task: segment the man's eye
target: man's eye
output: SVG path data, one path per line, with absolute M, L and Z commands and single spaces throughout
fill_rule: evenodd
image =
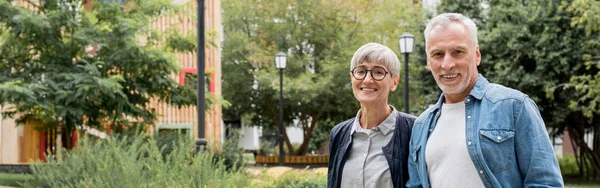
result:
M 436 53 L 432 54 L 432 57 L 440 57 L 444 54 L 440 53 Z

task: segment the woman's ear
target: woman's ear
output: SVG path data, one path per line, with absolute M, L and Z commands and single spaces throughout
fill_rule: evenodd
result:
M 395 91 L 399 82 L 399 80 L 400 76 L 398 75 L 394 76 L 392 76 L 393 84 L 390 89 L 391 91 Z

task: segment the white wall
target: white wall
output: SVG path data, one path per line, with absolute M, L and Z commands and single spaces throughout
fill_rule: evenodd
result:
M 8 118 L 1 118 L 0 125 L 0 164 L 17 164 L 19 159 L 19 150 L 18 146 L 19 146 L 18 140 L 19 132 L 23 135 L 23 126 L 16 127 L 14 119 Z
M 302 128 L 298 127 L 287 127 L 286 130 L 286 132 L 291 143 L 294 144 L 301 144 L 303 141 L 303 137 L 304 137 Z
M 246 124 L 242 123 L 242 128 L 238 130 L 242 137 L 239 142 L 240 146 L 247 150 L 258 150 L 260 146 L 260 138 L 262 135 L 262 129 L 261 127 L 245 125 Z M 301 144 L 303 140 L 303 132 L 301 128 L 295 127 L 286 127 L 287 134 L 292 144 Z
M 246 120 L 243 117 L 240 123 L 241 123 L 241 129 L 238 130 L 242 137 L 241 137 L 239 141 L 239 145 L 243 147 L 246 150 L 258 150 L 260 146 L 260 144 L 259 139 L 262 134 L 262 128 L 250 125 L 250 121 Z
M 241 146 L 246 150 L 258 150 L 260 146 L 259 139 L 259 127 L 253 126 L 242 125 L 242 127 L 243 128 L 239 129 L 239 132 L 242 136 L 240 140 L 239 141 L 240 146 Z

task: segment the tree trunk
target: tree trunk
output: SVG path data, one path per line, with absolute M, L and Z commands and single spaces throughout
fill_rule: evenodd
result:
M 291 155 L 293 153 L 294 149 L 292 144 L 291 143 L 287 134 L 287 130 L 286 132 L 284 127 L 282 132 L 281 129 L 282 129 L 281 124 L 279 127 L 278 125 L 278 130 L 283 133 L 284 142 L 288 149 L 289 154 Z
M 323 105 L 318 113 L 319 114 L 314 114 L 310 115 L 311 119 L 310 125 L 303 129 L 304 136 L 303 137 L 303 142 L 300 146 L 296 152 L 296 155 L 302 155 L 306 154 L 311 139 L 314 131 L 318 124 L 317 123 L 323 115 L 325 110 L 327 107 L 329 103 L 330 99 L 330 95 L 327 95 L 324 105 Z
M 61 134 L 62 130 L 60 127 L 57 127 L 56 135 L 57 133 L 56 140 L 56 148 L 55 152 L 56 160 L 59 164 L 62 160 L 62 138 Z
M 299 147 L 295 154 L 296 155 L 303 155 L 307 153 L 308 147 L 313 134 L 314 130 L 317 125 L 315 120 L 313 118 L 313 121 L 311 121 L 311 126 L 306 130 L 302 131 L 305 132 L 303 139 L 303 142 Z
M 571 143 L 571 144 L 573 147 L 575 160 L 579 170 L 579 176 L 581 177 L 585 177 L 584 170 L 582 167 L 583 166 L 582 153 L 580 149 L 578 149 L 578 145 L 576 139 L 576 133 L 574 133 L 574 130 L 571 130 L 567 128 Z
M 72 149 L 72 145 L 73 131 L 70 129 L 65 127 L 65 129 L 63 129 L 62 139 L 63 143 L 63 146 L 68 150 Z
M 600 137 L 600 133 L 597 126 L 592 122 L 593 139 L 592 144 L 592 149 L 591 154 L 595 160 L 594 160 L 597 164 L 594 166 L 597 168 L 592 168 L 592 176 L 596 179 L 600 178 L 599 177 L 599 170 L 598 172 L 600 165 L 600 159 L 598 153 L 600 150 L 600 143 L 599 145 Z
M 593 145 L 591 149 L 586 142 L 585 138 L 586 130 L 586 119 L 582 113 L 579 113 L 575 122 L 576 126 L 571 126 L 569 130 L 569 134 L 575 145 L 573 146 L 579 150 L 574 153 L 579 153 L 579 156 L 575 155 L 580 173 L 584 178 L 593 179 L 598 179 L 598 169 L 600 169 L 600 156 L 598 153 L 597 147 L 595 142 L 597 142 L 596 137 L 592 142 Z M 587 127 L 590 128 L 594 137 L 598 135 L 596 127 L 595 122 L 591 122 L 592 126 Z M 591 167 L 591 169 L 588 168 Z

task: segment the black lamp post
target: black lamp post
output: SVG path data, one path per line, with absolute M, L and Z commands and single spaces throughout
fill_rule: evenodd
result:
M 283 91 L 283 87 L 282 89 L 283 83 L 283 71 L 286 67 L 286 54 L 282 52 L 280 52 L 276 54 L 275 59 L 276 63 L 276 67 L 280 69 L 280 98 L 279 103 L 280 127 L 280 133 L 278 138 L 279 146 L 279 165 L 283 165 L 284 157 L 283 141 L 283 137 L 285 129 L 283 122 L 283 95 L 282 97 Z
M 408 32 L 404 32 L 398 39 L 400 48 L 400 52 L 405 55 L 405 113 L 409 113 L 409 65 L 408 67 L 409 54 L 413 52 L 414 40 L 414 36 Z
M 198 40 L 197 45 L 197 80 L 198 84 L 197 93 L 197 112 L 198 120 L 198 137 L 196 141 L 196 152 L 200 151 L 200 149 L 205 147 L 207 143 L 205 136 L 205 89 L 204 91 L 205 85 L 204 81 L 205 75 L 204 68 L 205 70 L 205 49 L 204 45 L 205 41 L 204 32 L 204 0 L 198 0 L 197 5 L 198 18 L 197 31 L 197 36 Z

